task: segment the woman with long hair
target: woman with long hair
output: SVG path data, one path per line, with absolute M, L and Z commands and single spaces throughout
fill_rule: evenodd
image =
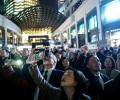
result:
M 111 79 L 114 79 L 120 72 L 120 71 L 116 69 L 116 65 L 115 61 L 112 57 L 108 56 L 107 56 L 104 62 L 104 64 L 105 68 L 101 70 L 102 73 L 106 75 Z
M 38 68 L 37 65 L 34 65 L 30 67 L 29 70 L 30 73 L 33 79 L 36 84 L 40 89 L 40 92 L 44 93 L 49 99 L 46 100 L 91 100 L 89 96 L 85 95 L 84 93 L 87 88 L 88 84 L 88 80 L 87 79 L 82 72 L 76 70 L 70 67 L 66 69 L 62 77 L 61 82 L 61 88 L 57 88 L 53 86 L 46 81 L 45 81 Z

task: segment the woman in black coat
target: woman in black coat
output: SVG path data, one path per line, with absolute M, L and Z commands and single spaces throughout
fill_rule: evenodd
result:
M 84 94 L 84 91 L 87 89 L 88 81 L 84 75 L 83 74 L 83 73 L 72 68 L 67 68 L 64 73 L 61 80 L 61 88 L 58 88 L 54 87 L 46 81 L 45 81 L 40 72 L 37 66 L 38 65 L 34 65 L 30 67 L 29 70 L 32 77 L 37 86 L 40 88 L 40 92 L 44 93 L 48 98 L 47 100 L 91 100 L 90 97 Z

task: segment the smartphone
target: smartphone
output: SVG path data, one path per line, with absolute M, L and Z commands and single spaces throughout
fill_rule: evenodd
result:
M 35 55 L 35 59 L 37 62 L 40 58 L 40 57 L 39 53 L 36 53 Z

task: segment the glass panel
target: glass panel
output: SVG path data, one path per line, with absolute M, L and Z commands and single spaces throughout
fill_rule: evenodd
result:
M 98 38 L 96 34 L 95 34 L 91 36 L 91 40 L 92 44 L 93 42 L 97 42 L 98 40 Z
M 78 44 L 80 48 L 82 46 L 85 45 L 85 34 L 78 34 Z
M 85 30 L 84 27 L 84 23 L 80 23 L 82 24 L 78 25 L 78 34 L 84 34 Z
M 77 36 L 75 27 L 74 25 L 71 29 L 71 33 L 70 31 L 71 35 L 71 47 L 75 48 L 77 46 L 76 43 L 76 34 Z
M 13 33 L 7 32 L 7 44 L 12 44 L 13 42 L 13 38 L 12 34 Z
M 104 25 L 110 23 L 117 21 L 120 21 L 120 0 L 111 0 L 113 1 L 101 7 L 101 15 L 102 21 Z
M 75 27 L 71 32 L 71 38 L 75 38 L 76 36 L 76 32 Z
M 95 14 L 93 17 L 92 15 L 88 21 L 88 30 L 93 30 L 91 29 L 97 28 L 97 18 Z

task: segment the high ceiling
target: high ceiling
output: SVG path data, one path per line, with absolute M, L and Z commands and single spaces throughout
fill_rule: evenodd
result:
M 4 7 L 5 11 L 5 15 L 11 20 L 17 24 L 23 31 L 28 29 L 39 30 L 41 28 L 47 28 L 51 27 L 51 30 L 52 32 L 56 29 L 65 21 L 66 17 L 60 13 L 59 14 L 58 9 L 56 5 L 57 0 L 50 0 L 52 1 L 47 5 L 48 2 L 46 1 L 48 0 L 5 0 Z M 50 3 L 53 2 L 54 2 L 54 6 L 53 4 L 52 6 L 53 3 Z M 44 2 L 42 3 L 41 1 L 42 1 Z
M 59 28 L 59 26 L 65 19 L 65 17 L 60 13 L 53 9 L 51 9 L 48 7 L 41 5 L 42 6 L 37 5 L 39 6 L 28 7 L 30 8 L 25 9 L 19 13 L 15 16 L 11 18 L 13 22 L 14 22 L 21 27 L 21 29 L 25 30 L 31 28 L 40 29 L 38 28 L 52 27 L 52 31 L 54 31 L 58 26 Z

